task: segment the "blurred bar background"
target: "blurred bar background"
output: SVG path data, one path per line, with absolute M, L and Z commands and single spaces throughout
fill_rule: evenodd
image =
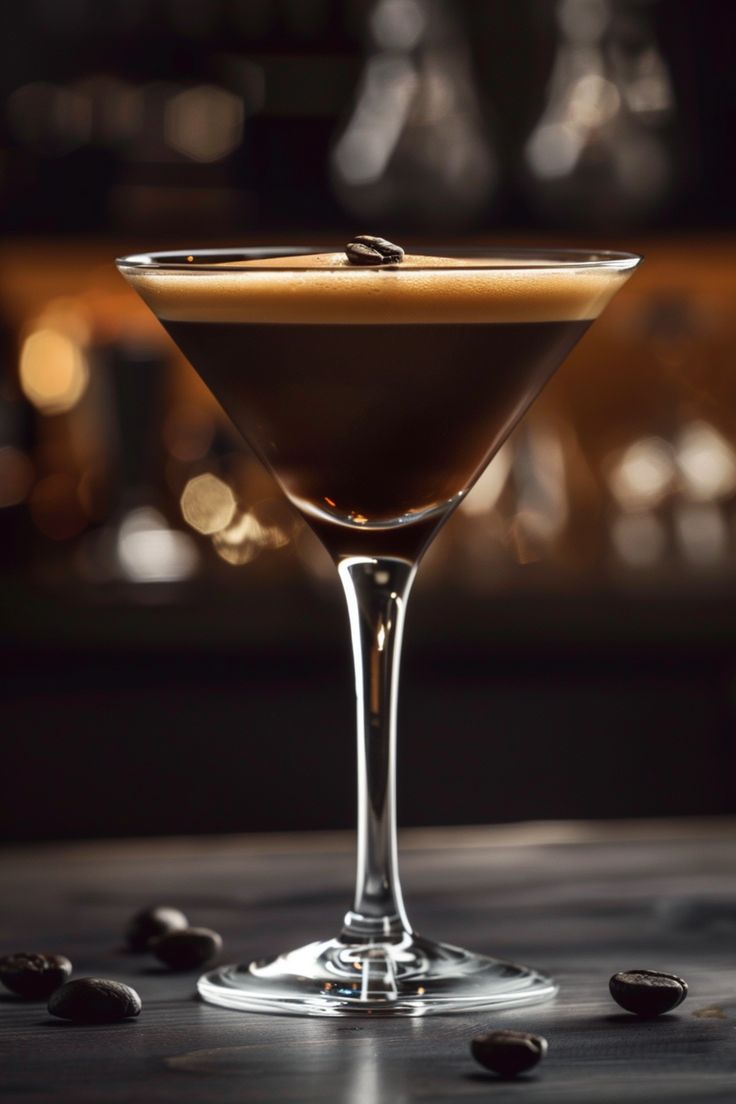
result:
M 736 270 L 736 89 L 730 0 L 463 0 L 27 0 L 0 13 L 0 636 L 5 779 L 0 827 L 12 839 L 349 826 L 354 802 L 351 682 L 346 623 L 333 567 L 155 321 L 114 272 L 113 256 L 140 250 L 276 242 L 339 245 L 353 232 L 387 233 L 400 241 L 625 248 L 645 253 L 646 263 L 564 367 L 439 537 L 422 567 L 407 630 L 400 749 L 400 818 L 406 824 L 461 823 L 536 817 L 657 815 L 736 811 Z

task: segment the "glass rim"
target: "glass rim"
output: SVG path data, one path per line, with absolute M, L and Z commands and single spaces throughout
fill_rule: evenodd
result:
M 374 270 L 400 270 L 402 264 L 353 266 L 334 265 L 311 269 L 288 263 L 262 265 L 251 263 L 246 270 L 241 261 L 274 260 L 282 256 L 286 262 L 291 257 L 330 252 L 344 252 L 325 246 L 278 246 L 274 245 L 227 248 L 162 251 L 132 254 L 116 258 L 115 263 L 119 270 L 170 272 L 227 273 L 292 272 L 296 273 Z M 412 265 L 410 271 L 491 271 L 598 270 L 631 271 L 644 260 L 641 254 L 623 251 L 570 248 L 553 249 L 549 248 L 462 247 L 454 246 L 414 246 L 420 256 L 426 251 L 428 263 L 435 257 L 465 259 L 471 261 L 487 259 L 488 264 L 474 263 L 453 265 L 451 269 L 440 264 Z M 530 258 L 537 260 L 537 264 L 529 263 Z M 492 263 L 495 256 L 499 263 Z

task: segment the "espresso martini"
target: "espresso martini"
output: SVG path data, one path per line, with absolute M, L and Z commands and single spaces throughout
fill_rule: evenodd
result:
M 356 269 L 341 252 L 244 261 L 242 274 L 228 265 L 220 275 L 193 270 L 174 273 L 126 273 L 246 439 L 333 555 L 390 554 L 417 558 L 429 537 L 467 492 L 541 389 L 626 277 L 626 272 L 544 267 L 505 267 L 502 257 L 492 269 L 472 259 L 406 255 L 399 264 Z
M 406 917 L 398 875 L 395 800 L 395 750 L 399 660 L 406 603 L 422 552 L 575 343 L 633 271 L 640 258 L 630 255 L 557 252 L 405 254 L 390 242 L 362 236 L 339 252 L 274 249 L 144 255 L 118 261 L 120 270 L 155 313 L 333 557 L 346 595 L 354 659 L 357 715 L 358 835 L 355 897 L 338 935 L 264 960 L 218 967 L 201 978 L 197 987 L 205 1000 L 234 1009 L 321 1016 L 380 1015 L 418 1016 L 440 1012 L 505 1008 L 550 998 L 557 985 L 541 972 L 419 936 Z M 314 798 L 321 801 L 319 744 L 315 744 Z

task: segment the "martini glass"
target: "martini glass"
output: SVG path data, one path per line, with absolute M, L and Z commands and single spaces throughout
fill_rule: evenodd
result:
M 217 968 L 199 979 L 199 992 L 206 1001 L 238 1010 L 329 1016 L 376 1014 L 416 1016 L 442 1012 L 512 1007 L 549 998 L 557 991 L 554 981 L 537 971 L 423 937 L 414 931 L 405 911 L 398 875 L 395 803 L 396 717 L 401 640 L 407 600 L 421 555 L 563 359 L 639 263 L 633 254 L 572 251 L 426 251 L 393 265 L 355 267 L 340 253 L 320 255 L 307 247 L 136 255 L 117 261 L 119 270 L 151 308 L 332 556 L 346 595 L 355 667 L 358 806 L 357 871 L 354 901 L 337 935 L 267 959 Z

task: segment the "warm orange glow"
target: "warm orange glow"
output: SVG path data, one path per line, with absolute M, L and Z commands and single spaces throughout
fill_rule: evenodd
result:
M 215 431 L 214 421 L 209 411 L 193 404 L 182 403 L 174 408 L 165 421 L 163 431 L 164 441 L 169 452 L 178 460 L 189 462 L 203 459 L 209 451 Z
M 47 301 L 33 324 L 33 328 L 47 328 L 61 332 L 78 345 L 85 346 L 89 344 L 92 335 L 90 321 L 87 307 L 80 296 L 57 296 Z
M 63 413 L 72 409 L 83 395 L 88 385 L 89 371 L 86 357 L 82 346 L 69 335 L 56 329 L 44 327 L 31 332 L 23 343 L 20 360 L 20 383 L 25 396 L 43 413 L 49 415 Z
M 334 508 L 336 507 L 336 503 L 330 498 L 326 496 L 324 496 L 324 500 L 330 507 Z

